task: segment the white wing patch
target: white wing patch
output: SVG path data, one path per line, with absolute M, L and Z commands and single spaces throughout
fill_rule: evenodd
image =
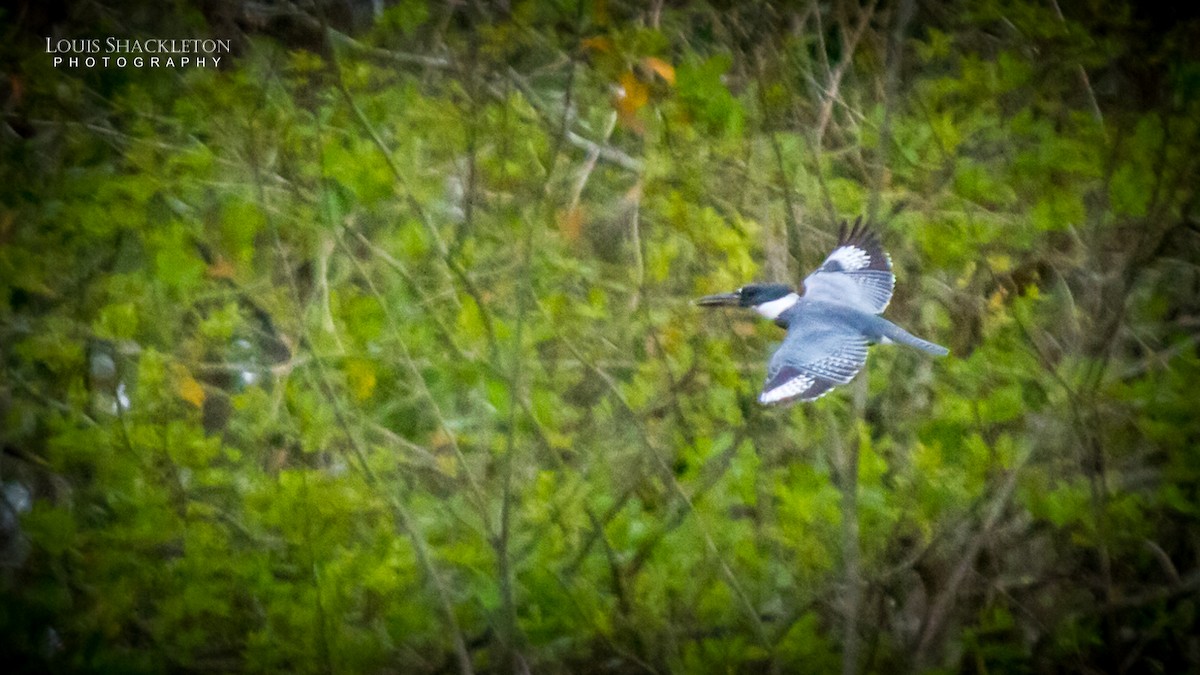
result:
M 858 218 L 852 226 L 842 225 L 837 245 L 820 267 L 804 280 L 805 298 L 844 305 L 865 312 L 876 314 L 881 313 L 889 303 L 894 289 L 895 280 L 889 256 L 883 251 L 877 235 Z
M 768 374 L 759 398 L 762 404 L 784 404 L 796 401 L 810 401 L 818 399 L 837 386 L 850 382 L 866 363 L 868 347 L 865 337 L 848 326 L 827 323 L 824 316 L 801 316 L 792 323 L 784 342 L 774 354 L 768 366 Z
M 816 382 L 813 377 L 801 373 L 796 376 L 771 389 L 763 391 L 759 397 L 759 401 L 764 404 L 775 403 L 798 396 L 811 387 Z
M 825 264 L 827 265 L 831 262 L 835 262 L 839 264 L 843 271 L 853 271 L 865 268 L 870 264 L 871 259 L 870 254 L 861 248 L 854 246 L 842 246 L 835 249 L 827 258 Z

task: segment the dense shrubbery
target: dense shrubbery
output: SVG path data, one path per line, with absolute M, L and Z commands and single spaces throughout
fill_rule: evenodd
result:
M 734 10 L 682 3 L 519 3 L 510 8 L 401 1 L 351 37 L 296 7 L 270 22 L 212 2 L 204 11 L 108 13 L 98 4 L 50 25 L 18 13 L 7 35 L 0 228 L 1 625 L 7 662 L 66 671 L 751 671 L 1180 671 L 1200 667 L 1196 594 L 1200 584 L 1200 465 L 1197 182 L 1200 63 L 1188 56 L 1197 20 L 1178 16 L 1170 32 L 1130 10 L 989 1 L 955 9 L 901 2 L 864 7 L 763 3 Z M 838 219 L 865 212 L 878 223 L 901 280 L 888 317 L 953 349 L 942 362 L 880 347 L 856 383 L 816 403 L 778 411 L 754 402 L 775 329 L 735 314 L 700 314 L 690 299 L 756 279 L 798 281 L 829 249 Z M 226 70 L 53 70 L 34 32 L 204 35 L 236 25 L 277 35 L 241 36 Z

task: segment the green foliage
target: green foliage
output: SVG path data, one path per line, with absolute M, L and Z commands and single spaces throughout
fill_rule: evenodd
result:
M 558 672 L 924 671 L 1194 670 L 1200 465 L 1196 171 L 1200 66 L 1180 54 L 1190 19 L 1161 41 L 1133 6 L 1059 17 L 1054 3 L 982 2 L 967 8 L 920 8 L 906 25 L 892 7 L 795 9 L 783 2 L 719 10 L 702 4 L 516 3 L 511 6 L 397 2 L 349 39 L 335 16 L 330 33 L 255 35 L 218 71 L 54 70 L 22 34 L 2 48 L 7 78 L 0 213 L 0 620 L 5 654 L 23 671 L 442 672 L 448 670 Z M 777 411 L 755 402 L 764 362 L 779 331 L 737 313 L 700 313 L 691 299 L 755 280 L 798 280 L 830 248 L 838 218 L 870 213 L 885 240 L 900 281 L 888 317 L 953 349 L 941 362 L 880 346 L 858 381 L 812 404 Z M 128 20 L 158 35 L 209 31 L 191 3 L 133 8 Z M 70 20 L 91 29 L 89 8 Z

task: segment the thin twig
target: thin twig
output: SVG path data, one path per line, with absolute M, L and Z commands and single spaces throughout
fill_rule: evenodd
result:
M 922 672 L 927 666 L 930 651 L 934 642 L 940 635 L 960 590 L 969 573 L 974 569 L 975 562 L 984 544 L 988 540 L 1012 498 L 1021 470 L 1033 454 L 1033 450 L 1027 450 L 1008 472 L 1006 479 L 993 499 L 990 507 L 978 531 L 962 555 L 958 564 L 950 575 L 945 587 L 934 601 L 927 614 L 912 662 L 913 672 Z
M 693 500 L 683 489 L 655 443 L 651 439 L 640 418 L 626 399 L 615 382 L 607 372 L 595 366 L 569 341 L 559 339 L 581 363 L 588 366 L 608 388 L 611 395 L 629 417 L 641 443 L 656 465 L 663 479 L 676 498 L 680 500 L 694 517 L 708 553 L 713 556 L 729 587 L 743 608 L 762 647 L 770 651 L 772 646 L 756 609 L 711 536 L 709 529 L 695 508 Z
M 835 440 L 840 461 L 838 484 L 841 492 L 841 521 L 843 572 L 845 589 L 843 625 L 842 668 L 843 675 L 853 675 L 858 672 L 860 660 L 860 637 L 858 621 L 863 593 L 861 563 L 858 493 L 860 444 L 859 420 L 863 418 L 866 396 L 867 378 L 861 376 L 856 380 L 853 390 L 853 410 L 848 444 L 841 443 L 839 434 L 831 430 L 831 437 Z M 831 414 L 831 429 L 835 428 Z
M 313 359 L 313 383 L 331 404 L 334 416 L 347 441 L 353 457 L 366 480 L 390 506 L 396 523 L 409 539 L 420 566 L 433 588 L 435 598 L 449 632 L 461 675 L 473 675 L 473 666 L 446 587 L 430 556 L 426 542 L 415 526 L 411 516 L 392 490 L 385 489 L 368 463 L 363 445 L 344 416 L 340 399 L 335 394 L 331 379 L 321 359 Z M 303 296 L 291 271 L 276 219 L 264 209 L 264 214 L 278 260 L 282 268 L 293 303 L 298 311 L 304 307 Z M 266 205 L 258 147 L 251 140 L 249 158 L 259 203 Z M 247 130 L 252 140 L 260 136 L 252 127 Z
M 1099 106 L 1098 101 L 1086 70 L 1081 63 L 1076 65 L 1081 84 L 1087 96 L 1092 113 L 1097 122 L 1101 124 L 1103 129 L 1104 118 L 1103 114 Z M 1066 20 L 1057 0 L 1050 0 L 1052 6 L 1060 23 L 1065 25 Z
M 884 88 L 883 117 L 879 136 L 877 173 L 867 212 L 868 221 L 874 221 L 879 213 L 884 181 L 888 173 L 889 155 L 892 142 L 892 123 L 893 109 L 900 92 L 903 46 L 903 41 L 915 10 L 915 0 L 900 0 L 896 10 L 895 22 L 887 43 L 887 52 Z
M 842 80 L 848 68 L 852 61 L 858 45 L 874 13 L 878 0 L 874 0 L 862 11 L 858 24 L 849 39 L 845 41 L 844 50 L 841 60 L 831 73 L 829 85 L 825 90 L 815 133 L 815 145 L 820 148 L 828 125 L 831 120 L 834 103 L 840 99 L 839 93 Z

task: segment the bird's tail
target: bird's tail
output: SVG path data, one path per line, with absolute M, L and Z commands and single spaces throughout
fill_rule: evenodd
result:
M 950 353 L 946 347 L 925 340 L 915 336 L 889 321 L 883 333 L 885 340 L 889 340 L 906 345 L 936 356 L 944 356 Z

